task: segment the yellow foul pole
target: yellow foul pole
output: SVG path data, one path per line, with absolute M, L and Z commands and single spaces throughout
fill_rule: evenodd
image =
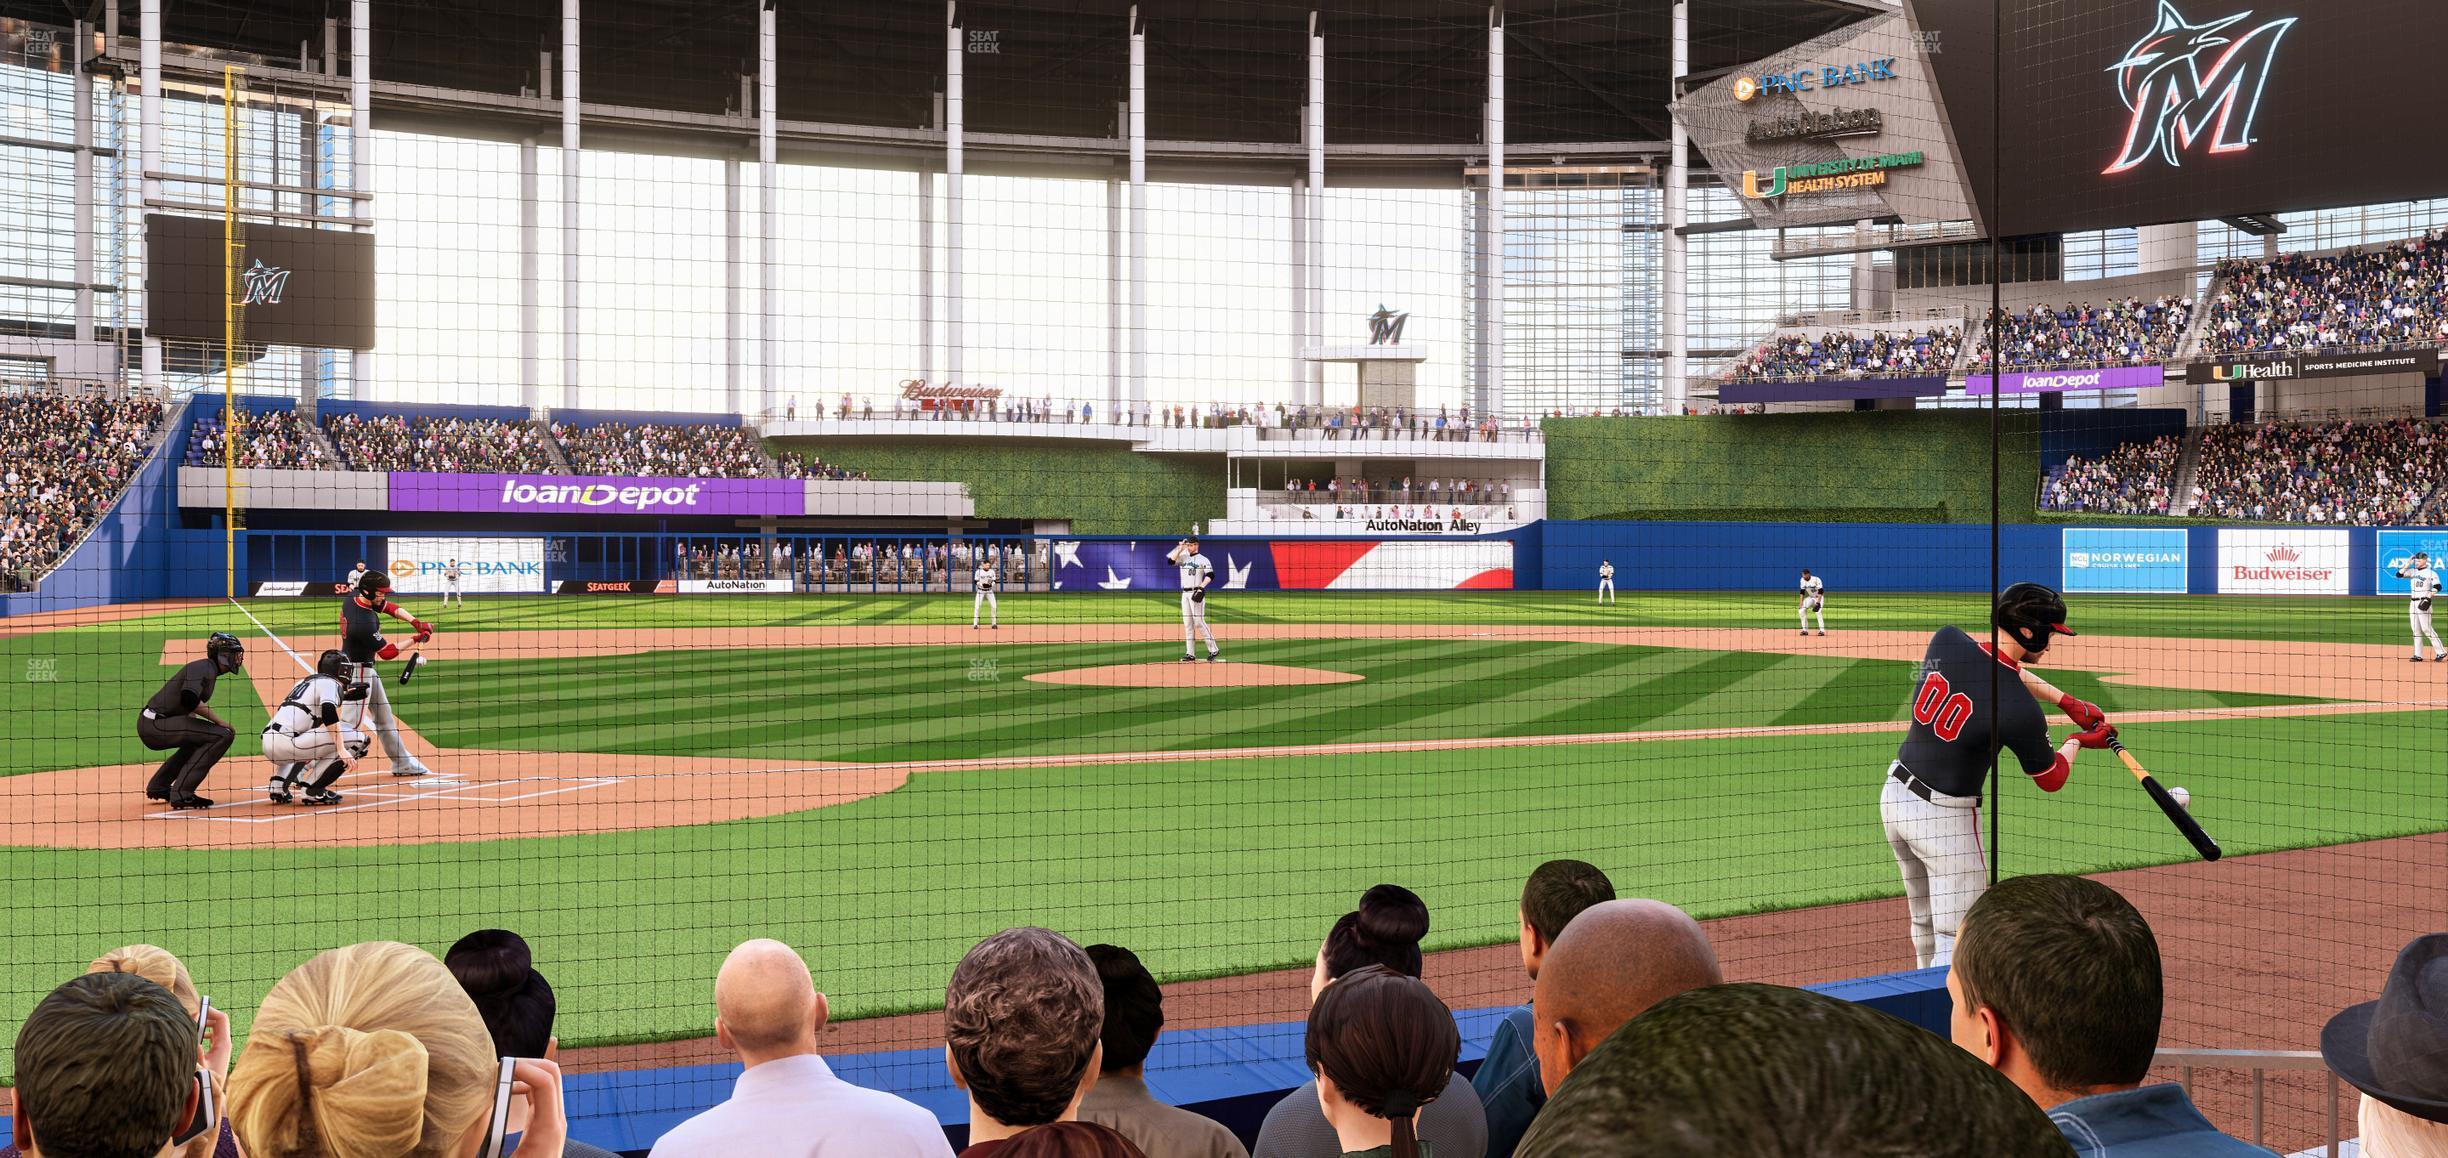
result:
M 224 462 L 225 595 L 235 599 L 235 431 L 234 378 L 242 303 L 240 262 L 241 248 L 237 224 L 239 160 L 238 156 L 237 83 L 240 69 L 228 66 L 224 71 L 224 164 L 223 168 L 224 288 L 223 458 Z

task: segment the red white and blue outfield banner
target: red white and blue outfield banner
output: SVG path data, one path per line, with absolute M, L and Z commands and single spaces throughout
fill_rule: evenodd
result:
M 1218 539 L 1205 540 L 1201 548 L 1214 570 L 1217 590 L 1416 590 L 1513 589 L 1514 544 L 1511 540 L 1427 541 Z M 1151 539 L 1081 540 L 1052 540 L 1052 588 L 1061 591 L 1174 591 L 1180 587 L 1177 567 L 1166 559 L 1176 540 Z
M 1946 392 L 1947 377 L 1939 375 L 1906 377 L 1789 379 L 1724 383 L 1719 388 L 1719 402 L 1731 404 L 1749 404 L 1940 396 Z
M 2142 366 L 2041 370 L 2006 373 L 2002 393 L 2009 394 L 2054 392 L 2070 390 L 2143 388 L 2164 385 L 2165 367 L 2155 364 Z M 1990 392 L 1991 376 L 1974 375 L 1967 378 L 1967 394 L 1986 395 Z

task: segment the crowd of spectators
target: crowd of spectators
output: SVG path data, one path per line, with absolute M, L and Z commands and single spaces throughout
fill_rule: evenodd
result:
M 2223 261 L 2217 268 L 2219 292 L 2211 301 L 2201 352 L 2214 356 L 2352 348 L 2448 344 L 2448 255 L 2442 252 L 2443 231 L 2433 230 L 2417 238 L 2375 249 L 2358 248 L 2327 256 L 2291 254 L 2268 259 Z
M 1918 331 L 1885 329 L 1859 332 L 1780 333 L 1736 361 L 1727 376 L 1733 381 L 1834 377 L 1838 378 L 1946 374 L 1951 370 L 1960 348 L 1961 327 L 1947 324 Z
M 2041 508 L 2051 510 L 2127 514 L 2169 514 L 2183 442 L 2180 435 L 2162 435 L 2148 440 L 2123 443 L 2096 457 L 2072 456 L 2042 484 Z
M 117 398 L 31 392 L 0 395 L 0 499 L 0 584 L 11 590 L 31 590 L 40 576 L 56 566 L 127 488 L 160 430 L 164 408 L 150 398 Z
M 2008 313 L 2005 318 L 2004 365 L 2010 370 L 2046 367 L 2135 364 L 2163 361 L 2171 357 L 2191 318 L 2191 298 L 2164 296 L 2148 302 L 2134 296 L 2101 304 L 2080 303 L 2057 307 L 2039 303 L 2020 313 Z M 1992 341 L 1984 321 L 1982 341 L 1973 354 L 1975 370 L 1987 370 Z
M 2192 514 L 2219 518 L 2343 525 L 2385 525 L 2412 522 L 2448 470 L 2448 431 L 2433 421 L 2406 418 L 2382 421 L 2341 421 L 2212 426 L 2203 431 Z
M 1482 505 L 1512 502 L 1513 492 L 1510 481 L 1440 477 L 1417 481 L 1408 475 L 1394 481 L 1335 476 L 1321 482 L 1314 478 L 1287 477 L 1281 496 L 1284 501 L 1299 504 L 1373 504 Z
M 244 414 L 236 432 L 236 467 L 279 469 L 336 469 L 337 465 L 321 441 L 295 411 L 283 409 Z M 191 431 L 184 461 L 186 465 L 223 466 L 224 437 L 219 407 L 202 409 Z
M 967 591 L 980 562 L 992 563 L 1008 588 L 1046 580 L 1051 560 L 1051 544 L 1042 539 L 1026 545 L 944 539 L 802 539 L 788 536 L 762 540 L 754 538 L 682 541 L 673 543 L 672 574 L 681 579 L 790 579 L 806 587 L 879 584 L 947 591 Z
M 558 472 L 542 431 L 527 421 L 446 417 L 361 416 L 348 412 L 325 419 L 325 429 L 349 469 L 372 471 L 541 474 Z
M 828 464 L 819 456 L 784 453 L 776 456 L 777 472 L 780 477 L 792 479 L 828 481 L 873 481 L 871 475 L 864 471 L 853 471 L 836 464 Z
M 1007 396 L 978 399 L 896 399 L 880 412 L 872 402 L 842 395 L 837 404 L 810 413 L 816 419 L 874 419 L 1072 424 L 1179 429 L 1218 429 L 1238 427 L 1307 432 L 1325 439 L 1410 437 L 1449 441 L 1492 441 L 1539 436 L 1535 416 L 1511 422 L 1473 411 L 1471 406 L 1410 407 L 1297 405 L 1282 402 L 1239 405 L 1212 402 L 1204 405 L 1156 404 L 1143 400 L 1121 404 Z M 782 419 L 795 422 L 801 412 L 795 400 L 784 406 Z
M 1944 1037 L 1856 1003 L 1784 986 L 1726 982 L 1708 930 L 1678 907 L 1623 897 L 1595 865 L 1562 859 L 1537 867 L 1520 894 L 1519 950 L 1528 1002 L 1506 1012 L 1474 1077 L 1459 1073 L 1459 1023 L 1426 982 L 1430 906 L 1411 889 L 1378 883 L 1324 932 L 1311 975 L 1301 1054 L 1310 1080 L 1272 1105 L 1250 1151 L 1218 1123 L 1158 1099 L 1145 1070 L 1166 1023 L 1165 994 L 1138 953 L 1024 925 L 986 936 L 944 974 L 942 1058 L 966 1103 L 965 1158 L 1685 1158 L 1772 1154 L 2183 1155 L 2240 1158 L 2270 1153 L 2218 1132 L 2176 1083 L 2149 1083 L 2165 1001 L 2161 955 L 2147 920 L 2110 886 L 2076 876 L 2024 875 L 1994 885 L 1967 911 L 1948 978 L 1950 1025 Z M 185 964 L 151 944 L 112 950 L 38 1001 L 16 1035 L 13 1141 L 0 1158 L 202 1158 L 216 1154 L 458 1158 L 507 1133 L 522 1158 L 603 1158 L 606 1152 L 571 1136 L 554 1025 L 561 1006 L 527 942 L 511 931 L 484 928 L 459 939 L 443 957 L 394 941 L 348 945 L 306 959 L 271 986 L 239 1046 L 226 1011 L 205 1007 Z M 741 1068 L 726 1097 L 663 1131 L 653 1158 L 859 1154 L 865 1158 L 953 1158 L 946 1130 L 922 1106 L 844 1078 L 822 1054 L 831 1006 L 801 952 L 777 940 L 742 942 L 684 1006 L 710 998 L 712 1036 Z M 2322 1033 L 2323 1060 L 2356 1091 L 2365 1158 L 2435 1158 L 2448 1152 L 2448 1067 L 2422 1061 L 2448 1055 L 2448 934 L 2407 944 L 2376 1000 L 2340 1010 Z M 495 1092 L 506 1060 L 513 1084 L 499 1122 Z
M 583 475 L 736 478 L 769 477 L 772 467 L 758 439 L 746 429 L 737 426 L 685 425 L 607 421 L 581 427 L 554 422 L 549 433 L 559 442 L 574 472 Z

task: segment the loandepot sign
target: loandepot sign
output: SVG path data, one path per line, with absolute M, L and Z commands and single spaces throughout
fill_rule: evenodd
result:
M 1924 153 L 1915 152 L 1882 154 L 1831 161 L 1776 166 L 1764 182 L 1757 170 L 1746 170 L 1743 175 L 1744 196 L 1755 199 L 1770 199 L 1785 196 L 1885 187 L 1890 172 L 1897 169 L 1917 167 L 1924 163 Z

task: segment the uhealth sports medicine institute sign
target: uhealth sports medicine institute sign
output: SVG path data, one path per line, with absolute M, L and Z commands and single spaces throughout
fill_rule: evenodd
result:
M 406 512 L 517 514 L 628 514 L 652 516 L 797 516 L 805 514 L 806 490 L 802 481 L 783 479 L 662 478 L 490 474 L 393 473 L 387 476 L 391 509 Z
M 2278 353 L 2191 363 L 2186 366 L 2186 381 L 2191 384 L 2236 383 L 2290 379 L 2314 379 L 2362 375 L 2411 373 L 2429 376 L 2439 371 L 2441 355 L 2435 347 L 2410 350 L 2356 353 L 2300 354 Z

